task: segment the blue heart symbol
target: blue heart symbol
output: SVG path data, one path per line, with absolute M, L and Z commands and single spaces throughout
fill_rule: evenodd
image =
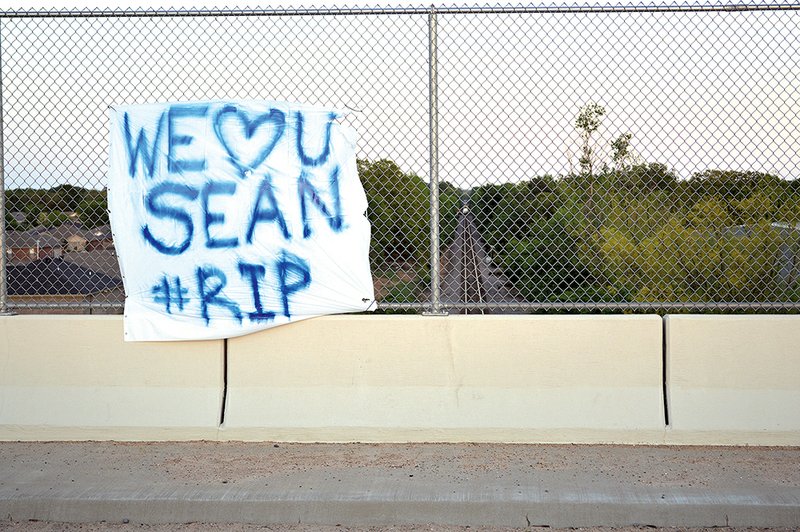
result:
M 214 120 L 214 131 L 221 144 L 228 153 L 230 160 L 240 171 L 244 178 L 247 171 L 257 168 L 271 153 L 281 138 L 286 128 L 286 116 L 284 112 L 273 108 L 267 113 L 261 114 L 252 119 L 243 111 L 232 105 L 226 105 L 216 113 Z M 273 126 L 271 135 L 252 159 L 246 161 L 242 160 L 252 148 L 258 148 L 258 146 L 252 146 L 252 139 L 262 126 L 270 124 Z M 239 121 L 241 139 L 229 139 L 226 131 L 230 134 L 230 128 L 223 129 L 223 122 L 229 119 Z

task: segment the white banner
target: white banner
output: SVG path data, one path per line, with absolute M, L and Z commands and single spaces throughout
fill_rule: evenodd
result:
M 375 305 L 369 262 L 370 225 L 366 217 L 367 200 L 357 174 L 354 131 L 336 122 L 341 112 L 285 102 L 214 102 L 124 106 L 112 110 L 108 194 L 111 223 L 125 287 L 125 340 L 134 341 L 211 339 L 233 337 L 318 315 L 373 310 Z

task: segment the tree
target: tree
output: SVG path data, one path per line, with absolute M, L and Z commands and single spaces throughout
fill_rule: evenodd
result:
M 529 301 L 560 301 L 573 299 L 565 295 L 571 294 L 591 283 L 590 274 L 583 262 L 579 249 L 582 239 L 576 231 L 573 218 L 566 209 L 561 209 L 548 219 L 539 219 L 524 238 L 511 238 L 502 253 L 505 272 L 524 298 Z
M 60 211 L 43 212 L 38 213 L 37 224 L 47 227 L 55 227 L 70 221 L 69 215 Z
M 57 210 L 67 212 L 74 212 L 77 208 L 79 204 L 85 197 L 87 189 L 68 184 L 64 184 L 53 188 L 48 191 L 48 196 L 49 202 L 48 208 L 52 210 Z
M 630 144 L 632 137 L 632 133 L 622 133 L 611 143 L 612 153 L 612 161 L 614 162 L 617 171 L 624 169 L 629 163 L 632 156 Z
M 5 214 L 5 224 L 6 230 L 23 230 L 27 229 L 27 220 L 21 222 L 16 219 L 8 210 Z
M 430 190 L 428 184 L 419 176 L 405 172 L 393 161 L 384 159 L 376 161 L 359 160 L 357 164 L 359 175 L 367 196 L 369 207 L 368 216 L 372 225 L 372 239 L 371 256 L 373 264 L 410 263 L 424 271 L 428 264 L 430 253 Z M 440 188 L 440 238 L 444 244 L 451 239 L 456 225 L 457 208 L 462 192 L 451 184 L 441 183 Z
M 92 228 L 103 225 L 109 224 L 107 200 L 104 195 L 101 197 L 87 197 L 77 206 L 76 211 L 85 227 Z
M 576 118 L 575 125 L 581 136 L 581 153 L 579 159 L 579 164 L 582 172 L 592 176 L 595 159 L 594 149 L 591 142 L 592 134 L 596 132 L 601 124 L 601 119 L 606 113 L 605 108 L 595 102 L 590 102 L 581 108 Z

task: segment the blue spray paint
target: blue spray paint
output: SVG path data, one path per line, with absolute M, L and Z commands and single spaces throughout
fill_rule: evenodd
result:
M 194 140 L 194 137 L 187 135 L 182 135 L 175 132 L 177 119 L 189 117 L 201 118 L 206 116 L 208 112 L 208 105 L 175 105 L 170 107 L 167 120 L 168 126 L 168 150 L 167 155 L 169 173 L 182 173 L 185 171 L 201 171 L 206 169 L 206 159 L 177 159 L 175 155 L 175 148 L 179 146 L 190 146 Z
M 180 277 L 177 276 L 173 277 L 174 292 L 167 276 L 163 275 L 160 283 L 152 287 L 151 291 L 154 295 L 153 300 L 156 303 L 163 304 L 167 313 L 172 314 L 172 305 L 175 304 L 180 312 L 184 311 L 184 307 L 191 299 L 184 297 L 189 291 L 182 287 Z
M 276 264 L 276 270 L 279 281 L 279 290 L 281 295 L 284 317 L 291 318 L 289 306 L 289 296 L 294 293 L 309 286 L 311 282 L 311 276 L 308 262 L 294 255 L 283 250 L 281 254 L 280 258 Z M 294 278 L 291 283 L 290 278 Z
M 267 113 L 261 114 L 250 120 L 246 112 L 233 105 L 226 105 L 214 115 L 213 126 L 214 132 L 229 156 L 229 160 L 239 171 L 242 178 L 247 177 L 247 171 L 252 171 L 262 164 L 277 145 L 284 133 L 286 126 L 286 116 L 284 112 L 273 108 Z M 222 127 L 222 122 L 230 118 L 237 120 L 241 126 L 241 132 L 246 140 L 250 140 L 253 136 L 262 126 L 271 124 L 273 128 L 272 135 L 252 161 L 242 161 L 236 149 L 235 141 L 226 137 Z
M 309 181 L 309 174 L 302 170 L 297 182 L 297 188 L 300 204 L 303 227 L 303 238 L 309 238 L 312 233 L 307 204 L 307 199 L 323 214 L 332 230 L 336 232 L 340 232 L 344 228 L 339 190 L 339 168 L 337 164 L 332 171 L 329 178 L 329 190 L 333 200 L 333 214 L 321 198 L 317 190 Z
M 241 325 L 242 319 L 242 314 L 239 305 L 230 299 L 220 294 L 221 290 L 227 285 L 227 279 L 224 273 L 216 267 L 209 265 L 196 268 L 196 274 L 198 293 L 200 298 L 201 312 L 207 326 L 210 323 L 209 306 L 214 305 L 227 309 L 238 321 Z
M 212 195 L 232 195 L 235 193 L 237 186 L 235 182 L 228 182 L 210 181 L 204 187 L 201 194 L 201 205 L 204 217 L 204 225 L 206 240 L 206 247 L 210 249 L 227 248 L 238 247 L 239 241 L 237 237 L 219 238 L 212 237 L 210 233 L 210 226 L 218 224 L 224 224 L 225 220 L 225 215 L 220 212 L 214 212 L 209 209 L 209 200 Z
M 304 166 L 320 166 L 328 160 L 330 152 L 331 129 L 333 122 L 337 116 L 335 113 L 329 113 L 325 131 L 325 136 L 321 153 L 316 157 L 311 157 L 306 154 L 303 145 L 303 141 L 305 121 L 302 111 L 296 111 L 296 117 L 297 125 L 296 146 L 297 152 L 301 162 Z
M 165 195 L 176 195 L 188 200 L 195 200 L 198 195 L 197 189 L 185 184 L 166 181 L 154 186 L 146 197 L 145 203 L 146 211 L 159 219 L 171 219 L 183 225 L 186 233 L 185 239 L 177 245 L 170 245 L 158 239 L 152 234 L 148 225 L 144 225 L 141 229 L 144 239 L 159 252 L 166 255 L 179 255 L 188 249 L 191 244 L 194 229 L 192 219 L 189 213 L 182 209 L 163 204 L 157 200 Z
M 266 269 L 263 265 L 247 263 L 240 261 L 238 267 L 240 274 L 249 281 L 255 310 L 247 314 L 251 322 L 266 322 L 274 320 L 276 313 L 269 311 L 264 311 L 260 296 L 259 285 L 259 281 L 264 279 Z
M 288 227 L 275 197 L 271 181 L 271 176 L 267 173 L 259 186 L 246 235 L 246 242 L 251 245 L 256 224 L 260 222 L 277 222 L 285 239 L 290 241 L 291 237 Z M 262 206 L 262 200 L 266 200 L 268 207 Z
M 132 137 L 130 129 L 129 116 L 127 112 L 123 113 L 123 129 L 129 161 L 129 166 L 128 170 L 131 178 L 135 177 L 138 158 L 141 156 L 143 168 L 147 177 L 152 178 L 155 168 L 156 156 L 163 126 L 165 120 L 166 112 L 162 113 L 159 118 L 156 127 L 156 131 L 152 146 L 148 147 L 148 140 L 144 128 L 141 128 L 138 133 L 135 146 L 132 145 Z

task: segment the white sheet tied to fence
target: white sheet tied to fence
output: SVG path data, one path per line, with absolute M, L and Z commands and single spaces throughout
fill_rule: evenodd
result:
M 341 112 L 286 102 L 212 102 L 120 106 L 112 110 L 108 192 L 111 223 L 125 286 L 125 339 L 135 341 L 228 338 L 318 315 L 370 310 L 375 306 L 369 262 L 370 225 L 366 217 L 367 200 L 357 174 L 354 130 L 336 122 Z

